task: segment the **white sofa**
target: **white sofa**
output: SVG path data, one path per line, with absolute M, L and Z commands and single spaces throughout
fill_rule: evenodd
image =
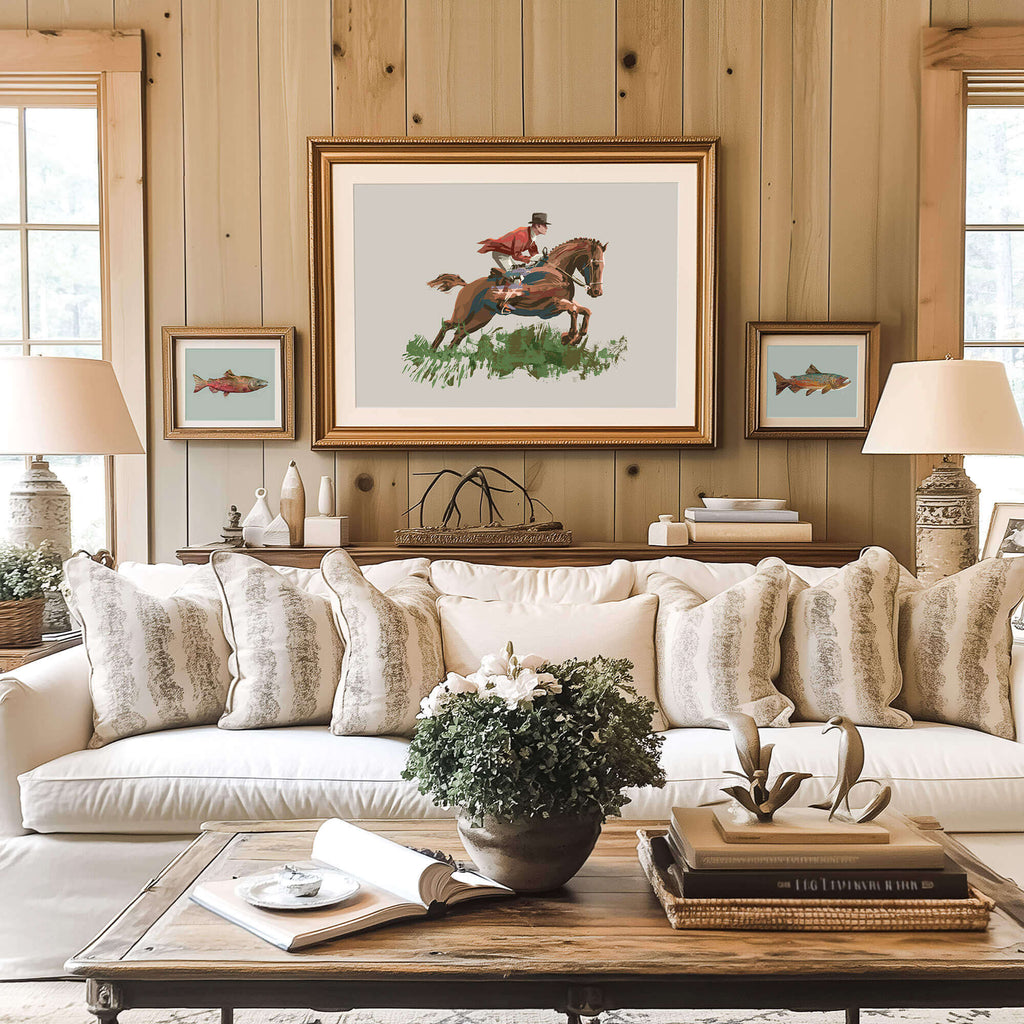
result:
M 127 737 L 96 750 L 85 749 L 93 728 L 85 649 L 75 648 L 32 663 L 0 681 L 0 979 L 59 976 L 64 959 L 79 948 L 195 835 L 204 821 L 325 817 L 372 818 L 447 816 L 401 778 L 408 742 L 394 737 L 333 737 L 324 726 L 229 732 L 209 725 Z M 1024 833 L 1024 744 L 953 726 L 921 722 L 906 730 L 862 729 L 867 751 L 866 775 L 891 781 L 895 805 L 907 814 L 936 816 L 948 830 L 969 833 Z M 625 817 L 665 819 L 671 806 L 713 800 L 735 758 L 728 732 L 704 729 L 670 729 L 665 735 L 663 759 L 668 781 L 664 789 L 637 790 L 624 810 Z M 773 766 L 813 773 L 801 796 L 821 797 L 834 774 L 837 756 L 835 735 L 822 736 L 820 723 L 798 723 L 787 729 L 762 730 L 764 740 L 776 744 Z M 755 570 L 751 565 L 711 565 L 677 558 L 635 565 L 638 579 L 653 567 L 671 570 L 708 597 Z M 1011 837 L 979 839 L 975 849 L 993 858 L 996 868 L 1010 874 L 1024 844 Z M 1024 649 L 1014 661 L 1013 706 L 1018 737 L 1024 737 Z M 829 570 L 792 568 L 811 583 Z

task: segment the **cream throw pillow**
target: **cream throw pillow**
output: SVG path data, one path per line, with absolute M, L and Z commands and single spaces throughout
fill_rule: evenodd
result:
M 218 724 L 225 729 L 247 729 L 304 724 L 327 724 L 342 665 L 343 647 L 328 599 L 300 588 L 272 567 L 251 556 L 231 551 L 216 551 L 210 560 L 222 593 L 225 630 L 231 649 L 230 664 L 231 682 L 226 709 Z
M 432 563 L 430 569 L 430 581 L 441 594 L 488 600 L 515 602 L 592 604 L 624 600 L 631 596 L 635 576 L 632 563 L 618 558 L 609 564 L 595 566 L 538 568 L 483 565 L 453 560 L 439 560 Z
M 787 727 L 794 705 L 772 684 L 780 663 L 780 638 L 786 619 L 789 571 L 779 559 L 767 559 L 755 573 L 707 600 L 681 580 L 657 571 L 647 578 L 646 590 L 659 598 L 655 639 L 659 700 L 669 724 L 679 727 L 708 727 L 724 712 L 740 711 L 752 716 L 759 727 Z
M 338 549 L 325 555 L 320 566 L 324 580 L 332 592 L 333 610 L 346 644 L 331 722 L 331 731 L 337 735 L 412 735 L 420 702 L 445 676 L 436 602 L 437 593 L 424 574 L 414 573 L 382 593 L 362 573 L 346 551 Z
M 926 587 L 905 570 L 899 585 L 899 650 L 904 685 L 896 704 L 914 718 L 970 727 L 1010 740 L 1016 738 L 1010 702 L 1010 665 L 1012 641 L 1010 614 L 1024 596 L 1024 558 L 991 558 Z
M 93 704 L 94 733 L 88 746 L 95 748 L 123 737 L 164 729 L 216 722 L 223 710 L 229 685 L 228 646 L 222 629 L 220 603 L 209 572 L 198 572 L 172 595 L 163 598 L 151 595 L 118 573 L 82 555 L 68 560 L 64 568 L 76 615 L 83 627 L 83 638 L 90 667 L 90 688 Z
M 835 715 L 843 715 L 857 725 L 899 728 L 913 724 L 909 714 L 889 706 L 901 689 L 902 677 L 897 648 L 897 589 L 901 570 L 894 556 L 880 547 L 867 547 L 858 558 L 813 587 L 790 573 L 788 616 L 781 640 L 782 666 L 777 687 L 795 703 L 794 720 L 823 722 Z
M 518 654 L 537 654 L 553 664 L 571 658 L 586 659 L 600 655 L 617 659 L 627 658 L 633 665 L 633 685 L 641 695 L 658 704 L 653 639 L 658 600 L 653 595 L 640 595 L 623 601 L 587 604 L 482 601 L 469 598 L 442 596 L 438 602 L 444 646 L 445 669 L 463 675 L 476 671 L 484 655 L 501 651 L 510 640 Z M 667 727 L 659 708 L 654 717 L 654 731 L 662 731 Z

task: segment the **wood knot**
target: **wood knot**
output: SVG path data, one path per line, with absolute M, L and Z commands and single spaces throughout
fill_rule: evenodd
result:
M 414 124 L 420 124 L 422 121 L 422 117 L 419 113 L 414 113 L 411 118 Z
M 332 48 L 332 53 L 335 58 L 343 58 L 345 55 L 345 51 L 343 46 L 339 42 L 334 42 Z
M 625 68 L 630 69 L 635 68 L 638 62 L 638 58 L 636 53 L 632 51 L 627 51 L 622 58 L 622 63 Z
M 393 74 L 395 69 L 393 64 L 389 63 L 385 65 L 385 69 L 386 74 Z
M 635 464 L 631 464 L 627 467 L 626 472 L 628 476 L 633 477 L 639 475 L 640 469 L 639 465 Z
M 355 486 L 360 492 L 367 493 L 373 489 L 375 482 L 373 477 L 367 473 L 360 473 L 355 479 Z

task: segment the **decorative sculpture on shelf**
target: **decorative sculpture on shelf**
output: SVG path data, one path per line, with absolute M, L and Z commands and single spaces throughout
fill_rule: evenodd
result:
M 240 524 L 241 514 L 236 505 L 232 504 L 229 508 L 226 521 L 221 531 L 221 542 L 211 546 L 215 548 L 240 548 L 244 546 L 243 531 Z
M 863 740 L 855 725 L 842 716 L 832 716 L 822 733 L 838 729 L 841 733 L 837 773 L 835 781 L 824 801 L 810 806 L 829 811 L 829 820 L 837 819 L 854 823 L 866 823 L 877 817 L 888 805 L 891 799 L 891 787 L 875 779 L 861 779 L 860 774 L 863 769 L 865 757 Z M 862 807 L 855 809 L 850 806 L 849 799 L 852 788 L 861 783 L 871 783 L 877 787 L 874 798 Z
M 530 495 L 524 486 L 499 469 L 487 466 L 475 466 L 463 475 L 452 469 L 443 469 L 434 474 L 419 501 L 406 510 L 406 516 L 419 507 L 419 527 L 394 531 L 397 546 L 423 545 L 432 546 L 487 545 L 571 545 L 572 534 L 558 521 L 536 522 L 537 505 L 552 514 L 546 504 Z M 445 507 L 440 526 L 424 527 L 424 510 L 427 498 L 436 485 L 447 475 L 458 478 L 451 496 Z M 495 498 L 496 494 L 506 494 L 521 492 L 528 509 L 529 521 L 521 525 L 505 525 Z M 462 527 L 462 510 L 458 503 L 462 490 L 478 488 L 481 525 L 477 527 Z M 488 473 L 496 475 L 513 486 L 507 488 L 498 486 L 487 478 Z
M 243 540 L 247 546 L 260 546 L 264 543 L 263 539 L 264 531 L 271 523 L 274 517 L 266 500 L 267 492 L 265 488 L 260 487 L 255 490 L 256 501 L 242 523 Z
M 755 721 L 751 716 L 738 712 L 730 712 L 720 716 L 730 730 L 736 749 L 742 772 L 726 770 L 726 774 L 736 776 L 747 781 L 747 787 L 737 786 L 726 787 L 722 790 L 763 823 L 771 822 L 775 812 L 790 800 L 796 793 L 803 781 L 811 777 L 811 773 L 785 772 L 779 774 L 772 785 L 768 785 L 769 768 L 774 744 L 761 747 L 759 733 Z
M 726 786 L 722 791 L 763 823 L 771 822 L 776 811 L 792 799 L 803 782 L 811 777 L 811 773 L 786 771 L 779 774 L 770 786 L 768 782 L 769 769 L 774 745 L 761 746 L 758 728 L 752 717 L 740 712 L 729 712 L 718 717 L 729 728 L 742 771 L 725 770 L 725 774 L 733 775 L 746 781 L 748 786 Z M 835 730 L 841 733 L 836 778 L 824 801 L 809 806 L 828 811 L 828 821 L 836 819 L 850 823 L 867 823 L 877 817 L 890 803 L 892 788 L 875 779 L 860 779 L 865 760 L 863 741 L 855 725 L 842 716 L 833 716 L 826 725 L 822 734 Z M 872 783 L 877 787 L 874 797 L 864 807 L 852 808 L 849 802 L 850 792 L 861 783 Z

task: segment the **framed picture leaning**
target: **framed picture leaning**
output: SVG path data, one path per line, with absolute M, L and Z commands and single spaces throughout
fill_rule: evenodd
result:
M 500 445 L 710 445 L 714 442 L 717 141 L 712 139 L 571 138 L 447 139 L 310 138 L 309 145 L 314 447 Z

